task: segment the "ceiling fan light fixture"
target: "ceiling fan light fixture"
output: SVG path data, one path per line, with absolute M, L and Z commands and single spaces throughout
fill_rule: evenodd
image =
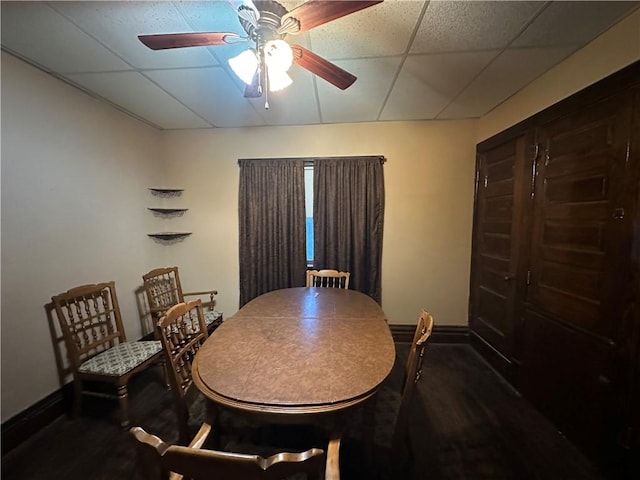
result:
M 265 62 L 268 68 L 275 69 L 284 72 L 288 71 L 293 62 L 293 53 L 291 48 L 288 43 L 283 40 L 277 39 L 279 40 L 272 40 L 265 43 L 264 50 Z
M 235 57 L 233 57 L 228 60 L 228 64 L 237 76 L 247 85 L 251 85 L 256 72 L 259 66 L 259 59 L 254 49 L 249 49 L 244 51 Z
M 293 82 L 290 76 L 285 72 L 267 67 L 268 81 L 269 91 L 273 92 L 282 90 L 292 84 Z
M 245 98 L 258 98 L 264 94 L 266 99 L 267 92 L 284 89 L 293 83 L 287 72 L 294 61 L 300 67 L 343 90 L 352 85 L 356 80 L 355 76 L 299 45 L 291 46 L 282 39 L 289 35 L 295 35 L 382 2 L 384 0 L 333 1 L 306 0 L 290 11 L 276 0 L 226 0 L 235 8 L 240 25 L 246 33 L 246 37 L 230 32 L 192 32 L 148 35 L 138 35 L 139 40 L 151 50 L 160 50 L 189 47 L 234 44 L 240 42 L 251 42 L 256 46 L 228 60 L 229 67 L 247 86 L 244 94 Z M 264 105 L 268 109 L 268 100 Z
M 293 53 L 291 48 L 288 43 L 279 39 L 267 41 L 264 47 L 264 57 L 267 70 L 269 89 L 271 91 L 278 91 L 287 87 L 292 84 L 292 78 L 286 73 L 292 65 L 293 61 Z

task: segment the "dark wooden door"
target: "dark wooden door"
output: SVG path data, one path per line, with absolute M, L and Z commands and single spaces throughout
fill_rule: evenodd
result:
M 525 207 L 530 190 L 530 168 L 532 156 L 532 137 L 525 135 L 479 152 L 477 167 L 477 183 L 471 291 L 471 305 L 470 326 L 473 334 L 493 352 L 488 357 L 499 371 L 509 379 L 513 379 L 514 356 L 515 352 L 516 310 L 518 282 L 522 280 L 522 269 L 519 265 L 521 251 L 526 239 L 526 231 L 524 227 Z
M 523 350 L 519 381 L 520 391 L 553 420 L 563 433 L 595 458 L 600 458 L 615 441 L 620 428 L 616 402 L 622 386 L 618 368 L 621 349 L 631 332 L 622 319 L 631 302 L 631 253 L 633 196 L 629 178 L 633 178 L 630 157 L 632 105 L 633 95 L 629 92 L 605 100 L 546 124 L 537 131 L 541 150 L 535 180 L 528 282 L 523 313 Z

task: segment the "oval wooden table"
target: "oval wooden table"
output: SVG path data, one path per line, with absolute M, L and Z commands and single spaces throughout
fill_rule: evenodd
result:
M 370 398 L 391 371 L 395 358 L 395 346 L 383 311 L 373 299 L 357 291 L 329 288 L 306 288 L 302 287 L 272 291 L 252 300 L 215 330 L 196 355 L 193 366 L 193 381 L 203 394 L 218 405 L 255 414 L 263 414 L 286 421 L 299 421 L 306 417 L 339 413 Z

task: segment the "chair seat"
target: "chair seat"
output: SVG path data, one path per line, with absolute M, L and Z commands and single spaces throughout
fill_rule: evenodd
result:
M 209 311 L 204 311 L 204 316 L 205 324 L 208 326 L 221 319 L 223 314 L 221 314 L 223 313 L 218 311 L 208 310 Z
M 100 353 L 85 362 L 79 367 L 78 371 L 82 373 L 117 376 L 121 376 L 137 367 L 158 353 L 163 349 L 160 341 L 138 341 L 120 343 L 114 347 Z

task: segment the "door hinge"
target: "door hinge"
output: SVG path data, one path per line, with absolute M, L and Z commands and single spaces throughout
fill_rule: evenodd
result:
M 539 152 L 539 143 L 535 143 L 532 147 L 533 147 L 533 151 L 532 160 L 535 161 L 537 160 Z
M 528 270 L 526 274 L 526 283 L 527 285 L 531 285 L 531 270 Z
M 533 201 L 535 194 L 535 188 L 537 173 L 539 157 L 539 142 L 534 145 L 533 151 L 534 151 L 532 159 L 531 185 L 531 191 L 530 196 Z

